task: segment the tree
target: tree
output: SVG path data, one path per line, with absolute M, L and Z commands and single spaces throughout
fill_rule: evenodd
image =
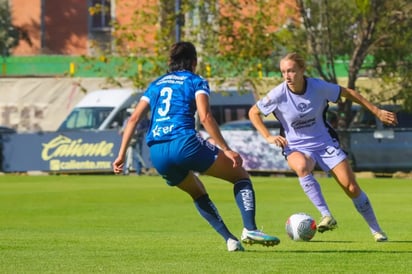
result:
M 389 1 L 386 3 L 387 11 L 387 24 L 382 24 L 378 26 L 378 31 L 382 33 L 379 47 L 377 47 L 373 50 L 374 62 L 374 71 L 377 77 L 381 78 L 384 87 L 395 90 L 395 92 L 382 95 L 385 99 L 389 99 L 395 102 L 403 100 L 405 109 L 412 111 L 412 46 L 412 31 L 412 3 L 406 0 L 404 1 Z
M 283 49 L 279 47 L 278 37 L 275 33 L 288 17 L 293 18 L 294 14 L 290 14 L 282 7 L 286 4 L 275 1 L 259 0 L 198 0 L 196 1 L 184 1 L 186 5 L 185 35 L 185 39 L 195 41 L 200 55 L 199 73 L 208 77 L 212 77 L 211 81 L 218 86 L 225 82 L 231 82 L 228 84 L 237 86 L 240 90 L 253 88 L 255 92 L 258 86 L 264 84 L 262 80 L 263 76 L 272 76 L 277 69 L 274 57 L 280 55 Z
M 29 37 L 27 32 L 23 29 L 12 24 L 11 16 L 8 1 L 0 1 L 0 52 L 3 58 L 3 60 L 10 55 L 10 51 L 19 44 L 19 40 L 26 40 L 31 46 L 31 41 Z
M 309 62 L 308 73 L 319 76 L 328 81 L 338 83 L 335 61 L 344 60 L 347 64 L 348 80 L 347 86 L 354 89 L 359 76 L 363 74 L 380 78 L 382 85 L 389 86 L 392 92 L 383 93 L 375 97 L 374 101 L 401 100 L 411 107 L 411 56 L 411 5 L 408 0 L 353 0 L 343 1 L 309 0 L 272 1 L 258 0 L 181 0 L 180 12 L 175 12 L 175 1 L 159 0 L 155 3 L 133 4 L 128 8 L 134 10 L 133 16 L 126 22 L 121 15 L 113 25 L 113 45 L 110 51 L 97 56 L 98 69 L 109 63 L 116 63 L 111 79 L 115 82 L 118 75 L 125 75 L 138 87 L 143 87 L 154 77 L 167 69 L 165 57 L 168 47 L 175 39 L 174 35 L 177 25 L 182 28 L 182 39 L 193 41 L 199 50 L 199 72 L 206 76 L 236 77 L 239 83 L 250 82 L 255 85 L 262 75 L 271 76 L 276 71 L 279 57 L 287 51 L 297 51 L 304 55 Z M 346 126 L 350 118 L 351 101 L 344 101 L 339 104 L 342 124 Z M 360 92 L 369 92 L 365 89 Z
M 182 20 L 182 14 L 187 11 L 187 5 L 184 5 L 180 14 L 175 13 L 174 1 L 166 0 L 159 0 L 157 1 L 118 1 L 115 9 L 120 11 L 111 23 L 112 31 L 112 46 L 106 49 L 101 49 L 97 46 L 92 45 L 96 53 L 92 56 L 83 56 L 84 63 L 87 68 L 103 75 L 106 75 L 106 79 L 109 84 L 121 86 L 123 82 L 119 78 L 125 78 L 131 82 L 135 87 L 143 89 L 155 77 L 167 70 L 167 66 L 166 53 L 171 43 L 175 38 L 176 19 Z M 90 8 L 94 13 L 100 12 L 101 6 L 95 6 Z
M 181 1 L 181 9 L 179 13 L 175 12 L 175 1 L 165 0 L 160 0 L 155 4 L 130 5 L 129 10 L 134 9 L 132 17 L 125 21 L 121 15 L 113 23 L 113 46 L 109 51 L 85 58 L 95 70 L 104 70 L 106 64 L 112 64 L 117 60 L 116 68 L 108 79 L 116 84 L 116 75 L 126 75 L 138 87 L 143 87 L 154 77 L 159 73 L 166 70 L 164 57 L 168 47 L 175 39 L 174 35 L 178 21 L 182 29 L 182 39 L 193 41 L 198 49 L 198 72 L 206 77 L 215 76 L 220 83 L 228 77 L 234 76 L 238 77 L 238 82 L 256 81 L 259 71 L 267 75 L 274 70 L 275 65 L 273 55 L 279 55 L 276 38 L 276 27 L 272 18 L 278 18 L 278 4 L 274 5 L 275 1 L 255 0 L 226 1 L 214 0 Z M 148 34 L 152 39 L 143 40 Z M 142 27 L 148 25 L 157 27 L 153 28 Z M 140 71 L 136 64 L 140 64 Z M 281 24 L 281 20 L 275 24 Z
M 405 104 L 409 104 L 406 94 L 410 94 L 411 86 L 410 74 L 409 70 L 412 51 L 410 46 L 411 38 L 409 31 L 412 22 L 411 5 L 408 0 L 358 0 L 338 1 L 316 0 L 296 0 L 297 10 L 302 19 L 303 29 L 296 25 L 290 27 L 280 32 L 281 37 L 293 37 L 297 39 L 283 39 L 285 47 L 291 50 L 302 51 L 306 53 L 316 74 L 328 81 L 337 83 L 335 61 L 344 58 L 348 59 L 348 78 L 347 87 L 355 88 L 357 79 L 362 71 L 366 69 L 375 77 L 380 76 L 393 86 L 398 86 L 396 95 L 389 95 L 393 98 L 404 99 Z M 340 114 L 340 124 L 346 127 L 350 119 L 351 102 L 347 100 L 339 104 Z M 374 60 L 365 68 L 365 61 L 369 56 Z M 376 100 L 386 100 L 390 98 L 380 95 Z M 307 42 L 302 45 L 302 40 Z

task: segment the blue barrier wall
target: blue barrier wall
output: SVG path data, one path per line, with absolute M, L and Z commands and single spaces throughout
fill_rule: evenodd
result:
M 7 173 L 34 171 L 40 171 L 54 173 L 81 173 L 104 172 L 112 172 L 111 164 L 116 157 L 121 144 L 121 137 L 117 131 L 110 130 L 106 131 L 92 131 L 60 132 L 3 134 L 1 139 L 3 148 L 2 166 L 0 170 Z M 222 133 L 232 148 L 240 153 L 244 160 L 244 167 L 249 171 L 280 171 L 286 171 L 288 167 L 281 150 L 273 145 L 269 145 L 256 131 L 246 130 L 244 131 L 223 131 Z M 147 168 L 152 168 L 148 147 L 144 144 L 142 155 Z M 202 132 L 204 136 L 207 134 Z
M 117 131 L 104 131 L 94 132 L 87 131 L 83 132 L 57 132 L 43 133 L 21 134 L 6 134 L 2 136 L 3 148 L 2 155 L 3 153 L 2 172 L 17 172 L 38 171 L 62 173 L 77 172 L 75 173 L 96 172 L 112 172 L 111 164 L 117 155 L 121 141 L 121 137 Z M 144 158 L 148 158 L 147 146 L 144 150 Z
M 73 173 L 112 172 L 111 164 L 116 157 L 121 143 L 121 137 L 117 131 L 111 130 L 110 131 L 56 132 L 24 134 L 0 134 L 0 150 L 2 149 L 2 158 L 0 162 L 0 171 L 8 173 L 34 171 L 40 171 L 54 173 Z M 412 129 L 398 129 L 372 130 L 346 131 L 349 144 L 349 158 L 355 171 L 393 172 L 400 171 L 410 172 L 412 168 Z M 238 152 L 243 157 L 243 165 L 246 170 L 256 172 L 291 172 L 280 148 L 270 144 L 258 133 L 252 130 L 222 130 L 222 134 L 232 149 Z M 148 147 L 144 144 L 142 155 L 147 168 L 152 168 Z M 204 139 L 208 136 L 206 132 L 201 132 Z

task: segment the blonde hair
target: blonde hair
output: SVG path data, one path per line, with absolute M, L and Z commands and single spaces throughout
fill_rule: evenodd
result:
M 290 60 L 295 62 L 300 68 L 306 68 L 306 64 L 304 58 L 302 56 L 295 52 L 291 52 L 293 53 L 289 53 L 281 59 L 281 62 L 286 60 Z

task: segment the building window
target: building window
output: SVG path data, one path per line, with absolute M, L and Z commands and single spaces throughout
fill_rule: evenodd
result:
M 89 9 L 91 28 L 93 30 L 109 30 L 111 27 L 111 0 L 91 0 L 90 3 Z

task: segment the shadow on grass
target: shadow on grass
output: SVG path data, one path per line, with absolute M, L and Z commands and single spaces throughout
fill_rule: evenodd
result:
M 310 240 L 312 241 L 308 241 L 309 244 L 309 242 L 312 243 L 360 243 L 357 241 L 352 241 L 334 240 Z M 412 240 L 390 240 L 386 242 L 375 243 L 378 244 L 383 244 L 400 243 L 412 243 Z
M 357 241 L 341 241 L 327 240 L 323 241 L 321 240 L 311 240 L 310 243 L 357 243 Z M 384 245 L 389 244 L 408 243 L 412 243 L 412 239 L 411 241 L 407 240 L 403 240 L 399 241 L 395 240 L 390 240 L 386 242 L 375 243 L 378 244 Z
M 270 250 L 251 250 L 247 249 L 243 252 L 258 253 L 265 253 L 269 252 L 284 253 L 302 253 L 302 254 L 306 253 L 310 254 L 311 253 L 317 254 L 338 253 L 345 253 L 349 254 L 356 253 L 362 254 L 362 253 L 366 254 L 370 253 L 391 254 L 412 254 L 412 251 L 408 251 L 382 250 L 359 250 L 354 249 L 348 250 L 341 250 L 337 249 L 331 250 L 278 250 L 274 249 L 269 251 Z
M 326 248 L 323 250 L 306 250 L 302 249 L 288 250 L 280 250 L 276 248 L 278 247 L 273 247 L 272 250 L 265 249 L 263 250 L 250 250 L 251 247 L 245 246 L 246 249 L 245 252 L 265 252 L 290 253 L 320 253 L 318 254 L 327 253 L 371 253 L 394 254 L 412 254 L 412 250 L 385 250 L 363 249 L 330 249 Z M 311 244 L 318 245 L 316 244 L 335 243 L 340 243 L 344 244 L 353 243 L 359 243 L 356 241 L 325 241 L 315 240 L 308 242 L 301 242 L 304 243 Z M 411 244 L 412 242 L 407 240 L 399 241 L 393 240 L 395 241 L 391 241 L 379 243 L 374 243 L 378 246 L 404 243 L 407 244 Z
M 312 240 L 308 242 L 313 243 L 355 243 L 355 241 L 351 241 L 335 240 Z

